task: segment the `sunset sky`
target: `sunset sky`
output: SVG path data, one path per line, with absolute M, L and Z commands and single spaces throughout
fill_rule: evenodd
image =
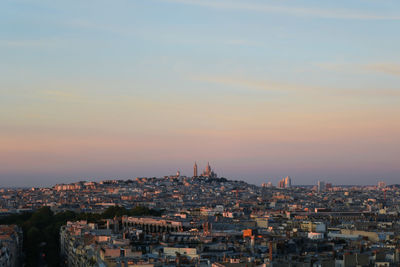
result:
M 37 186 L 85 180 L 121 179 L 170 175 L 179 170 L 185 175 L 191 175 L 194 161 L 203 169 L 208 161 L 220 176 L 259 184 L 269 181 L 275 182 L 290 174 L 294 184 L 314 184 L 319 180 L 340 184 L 375 184 L 381 180 L 389 183 L 400 183 L 400 0 L 334 0 L 328 1 L 270 0 L 73 0 L 65 1 L 43 0 L 1 0 L 0 9 L 0 186 Z

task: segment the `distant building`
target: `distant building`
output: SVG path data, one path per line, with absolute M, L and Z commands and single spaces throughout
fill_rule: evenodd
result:
M 209 163 L 208 162 L 205 170 L 204 172 L 203 170 L 203 174 L 202 172 L 201 176 L 211 178 L 216 178 L 217 176 L 217 175 L 212 169 Z
M 22 256 L 22 243 L 23 235 L 22 230 L 16 225 L 0 225 L 0 266 L 8 266 L 13 267 L 22 266 L 21 258 Z
M 325 188 L 327 191 L 331 190 L 332 188 L 332 183 L 326 183 Z
M 193 177 L 198 177 L 198 169 L 196 161 L 194 164 L 193 171 Z
M 378 188 L 381 189 L 386 187 L 386 183 L 382 181 L 379 181 L 378 184 Z
M 326 187 L 325 186 L 325 182 L 323 181 L 318 181 L 317 187 L 317 191 L 320 192 L 321 192 L 325 191 Z
M 262 186 L 264 188 L 272 188 L 273 187 L 272 182 L 267 182 L 269 183 L 263 183 Z
M 290 176 L 288 176 L 284 178 L 278 182 L 278 188 L 291 188 L 292 184 Z
M 283 179 L 279 181 L 278 184 L 278 188 L 284 188 L 285 187 L 284 183 L 284 179 Z
M 285 188 L 290 188 L 291 186 L 291 180 L 290 176 L 287 176 L 285 179 Z

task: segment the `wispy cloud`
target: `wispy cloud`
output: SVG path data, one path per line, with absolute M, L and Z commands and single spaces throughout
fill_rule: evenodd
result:
M 39 39 L 37 40 L 0 40 L 0 48 L 1 46 L 12 47 L 46 47 L 55 45 L 57 41 L 54 39 Z
M 201 6 L 210 8 L 223 9 L 246 10 L 258 12 L 284 14 L 293 16 L 314 17 L 320 18 L 339 19 L 371 20 L 400 20 L 400 16 L 397 15 L 379 14 L 343 9 L 328 9 L 305 7 L 281 6 L 273 5 L 262 3 L 252 3 L 243 1 L 223 0 L 212 0 L 214 1 L 206 0 L 160 0 L 167 2 Z
M 358 89 L 358 90 L 353 89 L 343 90 L 341 92 L 342 95 L 358 97 L 362 96 L 366 97 L 381 98 L 389 98 L 393 97 L 397 99 L 400 97 L 400 89 L 390 89 L 382 88 L 380 89 L 368 89 L 362 90 Z
M 230 40 L 226 40 L 222 42 L 222 43 L 226 45 L 239 46 L 262 46 L 262 44 L 258 42 L 248 40 L 244 39 L 232 39 Z
M 191 76 L 193 80 L 223 85 L 230 87 L 237 87 L 246 90 L 252 90 L 290 94 L 294 94 L 313 97 L 327 97 L 325 96 L 334 97 L 372 97 L 377 99 L 391 97 L 400 97 L 400 89 L 386 88 L 368 88 L 364 89 L 350 88 L 337 88 L 326 86 L 317 86 L 301 84 L 298 83 L 294 84 L 281 82 L 260 80 L 254 79 L 240 78 L 229 76 L 219 76 L 198 75 L 194 76 Z
M 325 62 L 321 63 L 317 63 L 313 65 L 320 69 L 330 71 L 350 73 L 372 73 L 370 72 L 378 73 L 382 73 L 391 75 L 396 76 L 400 76 L 400 64 L 389 62 L 376 62 L 363 64 L 359 63 L 358 64 L 354 63 L 336 63 Z
M 278 82 L 252 79 L 243 78 L 227 76 L 221 76 L 199 75 L 194 75 L 190 77 L 195 81 L 199 81 L 230 86 L 238 87 L 246 89 L 255 90 L 275 92 L 287 92 L 302 91 L 306 91 L 317 90 L 317 88 L 298 85 L 294 86 L 290 84 Z
M 86 19 L 71 19 L 73 20 L 66 21 L 64 25 L 78 29 L 83 29 L 91 31 L 96 31 L 105 32 L 118 35 L 125 36 L 132 36 L 138 34 L 138 30 L 131 28 L 127 28 L 119 26 L 117 26 L 111 23 L 107 23 L 107 24 L 97 22 Z
M 392 75 L 399 76 L 400 76 L 400 64 L 388 63 L 376 63 L 374 64 L 369 64 L 364 67 L 368 70 L 370 70 L 375 71 Z
M 40 94 L 45 97 L 51 98 L 55 100 L 67 101 L 72 102 L 83 102 L 87 100 L 87 98 L 80 94 L 74 93 L 75 92 L 70 92 L 58 90 L 44 90 L 46 91 L 41 91 Z

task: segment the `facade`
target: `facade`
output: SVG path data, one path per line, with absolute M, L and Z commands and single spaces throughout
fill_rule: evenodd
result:
M 186 240 L 192 242 L 196 238 L 177 232 L 171 232 L 180 230 L 183 223 L 147 217 L 124 217 L 117 220 L 107 220 L 106 229 L 99 229 L 98 224 L 90 224 L 85 221 L 69 222 L 60 229 L 60 238 L 61 254 L 64 260 L 65 265 L 69 267 L 85 267 L 90 266 L 103 267 L 130 266 L 128 267 L 149 266 L 175 266 L 177 262 L 189 262 L 199 264 L 199 255 L 196 248 L 174 246 L 174 243 L 169 241 L 165 234 L 169 232 L 168 237 L 172 235 L 176 236 L 173 240 L 179 237 L 180 240 Z M 151 240 L 156 237 L 161 237 L 163 242 L 158 244 L 157 239 Z M 115 226 L 122 224 L 122 229 Z M 156 225 L 161 227 L 156 229 Z
M 13 267 L 22 266 L 22 240 L 23 236 L 22 231 L 18 226 L 14 225 L 0 225 L 0 266 L 9 267 Z

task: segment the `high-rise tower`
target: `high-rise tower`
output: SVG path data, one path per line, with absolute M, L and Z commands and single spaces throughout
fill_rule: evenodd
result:
M 322 192 L 325 191 L 325 182 L 323 181 L 318 181 L 317 186 L 317 188 L 318 192 Z
M 194 177 L 198 177 L 198 173 L 197 164 L 196 161 L 193 168 L 194 170 L 194 174 L 193 175 Z
M 211 168 L 209 163 L 208 161 L 206 168 L 205 173 L 206 171 L 207 176 L 210 176 L 211 172 Z
M 291 186 L 291 180 L 290 176 L 287 176 L 284 181 L 285 181 L 285 188 L 290 188 Z

